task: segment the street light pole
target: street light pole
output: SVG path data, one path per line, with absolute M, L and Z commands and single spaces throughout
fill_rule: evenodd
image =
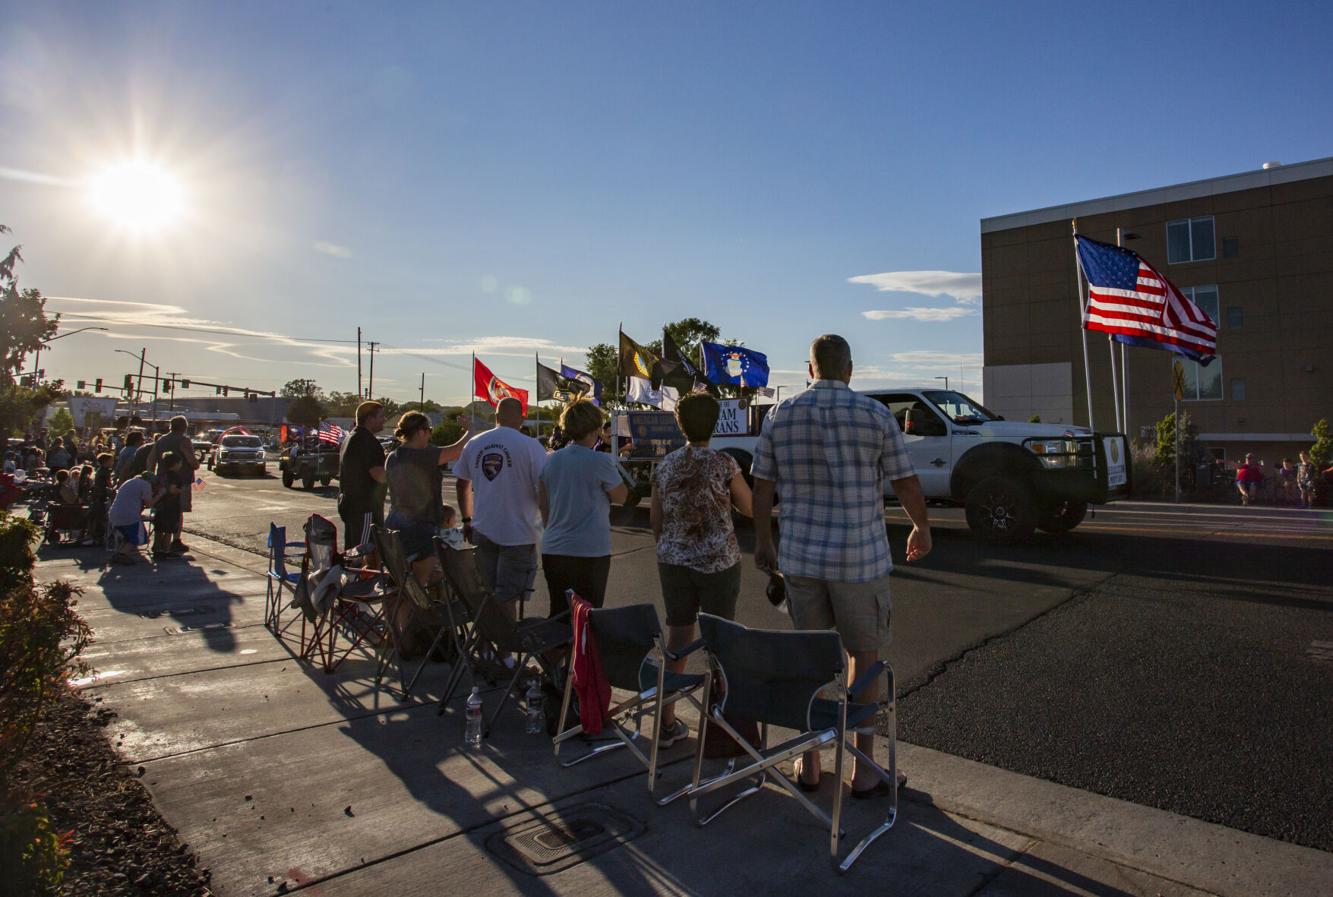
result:
M 949 378 L 946 376 L 937 376 L 932 379 L 940 380 L 944 381 L 946 392 L 949 388 Z
M 421 377 L 419 410 L 421 410 L 424 414 L 424 398 L 425 372 L 422 372 Z
M 87 326 L 54 336 L 46 340 L 39 341 L 34 354 L 34 359 L 33 370 L 36 371 L 40 369 L 40 353 L 42 346 L 46 345 L 56 340 L 79 333 L 92 330 L 102 331 L 104 332 L 109 330 L 109 328 L 100 326 Z M 36 375 L 34 375 L 34 384 L 36 381 Z

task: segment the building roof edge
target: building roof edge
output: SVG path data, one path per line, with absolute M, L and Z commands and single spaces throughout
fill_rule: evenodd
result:
M 1333 175 L 1333 156 L 1319 159 L 1156 188 L 980 219 L 980 229 L 983 234 L 1091 215 L 1222 194 Z

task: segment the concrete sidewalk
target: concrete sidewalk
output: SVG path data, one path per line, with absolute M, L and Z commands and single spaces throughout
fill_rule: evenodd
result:
M 217 894 L 432 895 L 459 893 L 602 894 L 860 893 L 942 895 L 1315 895 L 1333 888 L 1333 855 L 1060 786 L 911 745 L 901 745 L 900 766 L 910 777 L 897 824 L 842 878 L 831 873 L 826 834 L 781 787 L 772 785 L 701 830 L 693 825 L 684 802 L 658 809 L 649 799 L 642 770 L 623 751 L 564 771 L 554 762 L 548 740 L 522 734 L 522 717 L 508 710 L 480 752 L 464 751 L 459 706 L 438 717 L 434 703 L 447 668 L 430 664 L 413 702 L 402 705 L 371 689 L 369 662 L 350 661 L 331 677 L 300 663 L 263 626 L 263 559 L 193 536 L 195 561 L 102 570 L 100 551 L 81 549 L 49 554 L 38 569 L 42 579 L 66 578 L 86 589 L 79 607 L 97 632 L 88 659 L 99 672 L 83 688 L 120 715 L 108 731 L 128 764 L 139 767 L 162 812 L 209 869 Z M 884 808 L 884 802 L 846 801 L 845 827 L 853 844 Z M 563 869 L 562 844 L 578 834 L 606 838 L 605 851 Z M 686 781 L 692 742 L 668 751 L 663 788 Z M 830 775 L 817 799 L 827 804 L 833 789 Z

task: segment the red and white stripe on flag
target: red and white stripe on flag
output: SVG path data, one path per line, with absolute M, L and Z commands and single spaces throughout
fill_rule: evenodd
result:
M 1089 284 L 1089 296 L 1084 319 L 1086 329 L 1144 338 L 1180 347 L 1205 355 L 1216 355 L 1216 325 L 1203 311 L 1168 280 L 1140 258 L 1136 287 L 1131 290 Z

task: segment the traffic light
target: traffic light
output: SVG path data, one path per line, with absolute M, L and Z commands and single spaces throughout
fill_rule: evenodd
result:
M 247 400 L 251 402 L 258 402 L 258 395 L 253 393 L 247 393 Z
M 173 390 L 173 382 L 169 379 L 164 379 L 162 382 L 162 391 L 166 393 L 171 393 Z
M 100 377 L 95 380 L 95 392 L 100 393 L 103 388 L 103 378 Z
M 37 382 L 39 382 L 45 379 L 44 374 L 44 369 L 40 369 L 36 372 Z
M 180 382 L 180 387 L 183 389 L 190 389 L 190 379 L 182 379 Z
M 229 387 L 225 386 L 221 386 L 222 395 L 226 398 L 229 394 Z
M 224 388 L 220 385 L 215 387 L 215 395 L 223 395 Z
M 133 379 L 132 375 L 127 373 L 124 378 L 123 390 L 127 395 L 133 391 Z
M 80 390 L 86 390 L 86 380 L 77 380 L 76 383 L 76 388 Z

